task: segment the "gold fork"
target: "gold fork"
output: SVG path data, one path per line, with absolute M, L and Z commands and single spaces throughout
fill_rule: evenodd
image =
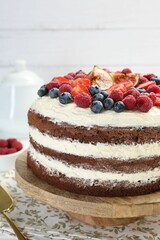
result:
M 17 227 L 13 221 L 7 216 L 6 212 L 10 210 L 13 206 L 13 200 L 10 195 L 6 192 L 2 186 L 0 186 L 0 213 L 3 214 L 3 215 L 6 219 L 14 231 L 16 235 L 19 240 L 27 240 Z

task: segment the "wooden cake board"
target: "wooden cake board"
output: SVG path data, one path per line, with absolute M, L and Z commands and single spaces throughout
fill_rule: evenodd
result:
M 42 202 L 50 205 L 58 209 L 64 210 L 67 214 L 67 215 L 84 223 L 99 226 L 112 226 L 125 225 L 135 221 L 145 216 L 154 215 L 160 215 L 160 192 L 156 192 L 152 194 L 130 197 L 99 197 L 80 195 L 61 190 L 54 187 L 37 178 L 27 166 L 26 159 L 27 153 L 23 152 L 17 159 L 15 165 L 15 176 L 18 184 L 23 190 L 34 198 Z

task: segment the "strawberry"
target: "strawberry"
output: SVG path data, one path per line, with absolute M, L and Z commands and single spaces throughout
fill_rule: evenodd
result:
M 73 87 L 74 87 L 78 85 L 85 85 L 88 89 L 90 87 L 91 83 L 91 81 L 89 79 L 85 78 L 78 78 L 72 82 L 71 85 Z
M 137 86 L 135 87 L 138 88 L 142 88 L 146 90 L 147 90 L 147 88 L 151 85 L 155 85 L 155 82 L 151 81 L 148 81 L 148 82 L 140 84 Z
M 72 75 L 68 74 L 64 76 L 66 79 L 70 80 L 74 80 L 74 77 Z
M 62 76 L 60 76 L 53 78 L 52 82 L 53 81 L 57 80 L 60 86 L 62 83 L 70 83 L 70 81 L 66 78 Z
M 84 92 L 80 93 L 79 94 L 75 96 L 74 101 L 78 107 L 84 108 L 88 108 L 90 106 L 91 102 L 91 96 Z
M 160 97 L 156 97 L 156 102 L 155 100 L 154 106 L 160 107 Z
M 105 91 L 109 94 L 115 89 L 119 89 L 124 93 L 131 87 L 133 87 L 133 83 L 129 80 L 122 80 L 122 81 L 112 86 Z
M 88 88 L 84 85 L 79 85 L 75 86 L 73 89 L 72 87 L 71 94 L 74 99 L 75 97 L 76 96 L 80 93 L 84 92 L 88 94 L 89 94 Z
M 22 143 L 18 141 L 14 141 L 12 145 L 12 147 L 17 149 L 17 151 L 20 151 L 23 147 Z
M 8 143 L 7 140 L 0 139 L 0 147 L 5 148 L 3 147 L 8 147 Z

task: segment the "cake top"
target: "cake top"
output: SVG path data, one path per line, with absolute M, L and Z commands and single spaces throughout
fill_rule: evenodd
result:
M 90 108 L 90 112 L 95 113 L 99 113 L 111 110 L 113 112 L 119 113 L 125 111 L 125 112 L 129 110 L 135 112 L 148 112 L 153 106 L 160 107 L 160 78 L 153 74 L 149 74 L 143 75 L 139 73 L 134 73 L 128 68 L 123 69 L 122 71 L 112 72 L 105 68 L 104 69 L 94 66 L 92 70 L 88 74 L 81 70 L 75 73 L 71 72 L 64 76 L 59 76 L 55 77 L 49 82 L 41 87 L 38 91 L 38 95 L 41 97 L 47 96 L 51 99 L 57 98 L 60 104 L 64 105 L 72 103 L 76 104 L 80 108 Z

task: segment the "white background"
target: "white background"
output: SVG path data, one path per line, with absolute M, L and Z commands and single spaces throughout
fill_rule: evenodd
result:
M 113 70 L 118 70 L 124 67 L 131 67 L 133 71 L 145 73 L 152 72 L 160 74 L 160 0 L 0 0 L 0 79 L 13 68 L 14 59 L 25 59 L 28 63 L 29 67 L 41 76 L 45 81 L 49 81 L 53 76 L 65 73 L 69 71 L 83 69 L 87 71 L 95 64 L 103 67 L 107 67 Z

